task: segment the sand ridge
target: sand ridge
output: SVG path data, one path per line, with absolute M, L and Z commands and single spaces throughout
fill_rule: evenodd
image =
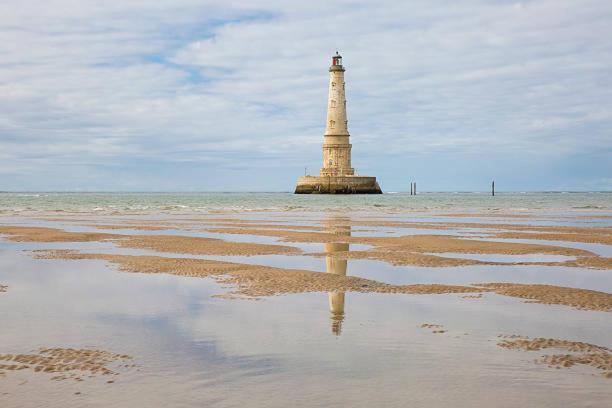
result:
M 444 266 L 488 264 L 505 264 L 500 262 L 487 262 L 476 260 L 454 258 L 432 255 L 438 253 L 484 254 L 523 255 L 536 254 L 559 255 L 582 257 L 597 257 L 591 252 L 579 249 L 537 244 L 527 244 L 486 241 L 447 235 L 412 235 L 397 237 L 365 237 L 359 242 L 372 245 L 375 247 L 364 251 L 354 251 L 349 254 L 350 257 L 382 260 L 397 265 Z
M 211 228 L 210 232 L 230 234 L 267 236 L 279 238 L 288 242 L 313 242 L 318 243 L 341 242 L 372 245 L 382 248 L 392 247 L 396 249 L 408 248 L 414 252 L 454 252 L 500 254 L 530 254 L 535 253 L 583 256 L 594 256 L 592 252 L 584 250 L 571 248 L 539 244 L 527 244 L 486 241 L 451 235 L 433 235 L 423 234 L 394 237 L 358 237 L 327 232 L 310 232 L 249 228 Z
M 525 224 L 498 224 L 476 223 L 440 222 L 395 222 L 385 221 L 377 222 L 359 221 L 354 225 L 377 226 L 424 229 L 446 230 L 451 229 L 481 229 L 483 233 L 490 234 L 488 237 L 506 239 L 525 239 L 572 242 L 593 243 L 612 245 L 612 227 L 591 227 L 557 226 L 537 226 Z
M 612 244 L 612 227 L 586 227 L 564 226 L 541 226 L 525 224 L 505 224 L 450 222 L 414 222 L 379 220 L 362 220 L 353 221 L 349 220 L 338 221 L 338 225 L 353 226 L 388 227 L 437 230 L 460 229 L 481 229 L 497 238 L 518 239 L 529 239 L 608 244 Z M 267 229 L 274 228 L 273 225 L 260 226 L 255 223 L 226 223 L 228 227 L 236 228 Z M 286 236 L 287 239 L 307 239 L 294 234 L 293 236 Z M 298 229 L 290 226 L 284 226 L 276 229 Z M 229 231 L 228 233 L 237 233 Z
M 411 235 L 396 237 L 355 237 L 348 234 L 325 232 L 310 232 L 249 228 L 211 228 L 210 232 L 247 235 L 257 235 L 275 237 L 287 242 L 329 243 L 339 242 L 372 245 L 372 249 L 360 251 L 352 251 L 347 255 L 352 258 L 381 260 L 397 265 L 442 266 L 453 266 L 487 264 L 505 264 L 497 262 L 486 262 L 475 260 L 444 257 L 429 254 L 453 252 L 468 254 L 492 254 L 515 255 L 540 254 L 573 256 L 578 257 L 599 257 L 592 252 L 580 249 L 540 244 L 530 244 L 486 241 L 451 235 Z M 607 267 L 609 261 L 595 263 L 584 262 L 582 266 Z M 577 266 L 569 262 L 566 266 Z
M 156 231 L 172 229 L 195 229 L 215 227 L 250 228 L 255 224 L 248 223 L 241 220 L 236 220 L 236 222 L 218 222 L 214 221 L 206 222 L 202 225 L 199 223 L 186 223 L 178 220 L 173 222 L 163 222 L 153 225 L 149 222 L 141 224 L 132 223 L 123 225 L 121 224 L 85 224 L 86 226 L 99 229 L 108 230 L 114 230 L 127 229 L 148 231 Z M 266 229 L 283 229 L 299 231 L 301 230 L 308 231 L 323 231 L 325 228 L 321 226 L 289 225 L 281 224 L 261 224 L 257 223 L 257 228 Z
M 293 254 L 302 253 L 298 248 L 290 246 L 253 243 L 230 242 L 218 239 L 175 235 L 125 235 L 90 232 L 70 232 L 54 228 L 38 227 L 0 226 L 0 234 L 6 234 L 9 240 L 20 242 L 77 242 L 110 241 L 121 247 L 153 250 L 161 252 L 171 252 L 187 254 L 208 255 L 242 255 Z
M 439 229 L 443 230 L 450 229 L 466 228 L 471 229 L 483 229 L 538 232 L 551 233 L 584 234 L 612 235 L 612 227 L 589 227 L 569 226 L 547 225 L 537 225 L 518 223 L 514 224 L 502 223 L 460 222 L 438 221 L 400 221 L 378 220 L 356 220 L 350 222 L 350 225 L 357 226 L 388 227 L 424 229 Z
M 343 257 L 353 259 L 368 259 L 382 261 L 397 266 L 403 266 L 407 265 L 429 267 L 452 267 L 474 265 L 496 265 L 501 264 L 496 262 L 489 262 L 470 259 L 456 258 L 405 251 L 387 250 L 377 250 L 354 251 L 347 252 L 343 255 L 339 253 L 338 257 Z M 315 254 L 321 256 L 326 254 Z
M 449 235 L 411 235 L 398 237 L 364 237 L 360 243 L 375 245 L 379 251 L 392 250 L 402 250 L 423 253 L 441 253 L 454 252 L 459 253 L 482 254 L 525 255 L 532 254 L 542 254 L 576 256 L 595 256 L 592 252 L 579 249 L 539 244 L 528 244 L 487 241 Z
M 493 235 L 491 237 L 503 239 L 522 239 L 556 241 L 591 243 L 603 244 L 608 245 L 612 245 L 612 235 L 589 234 L 579 233 L 547 233 L 525 232 L 501 232 Z
M 186 254 L 205 255 L 248 255 L 293 254 L 301 253 L 300 249 L 291 246 L 253 243 L 233 242 L 210 238 L 173 235 L 139 235 L 135 236 L 127 236 L 125 239 L 114 242 L 120 247 L 144 249 L 152 250 L 160 252 L 170 252 Z
M 113 239 L 121 237 L 120 235 L 92 232 L 69 232 L 61 229 L 45 227 L 2 226 L 0 226 L 0 234 L 7 235 L 9 240 L 17 242 L 82 242 L 101 241 Z
M 303 270 L 279 268 L 249 264 L 186 258 L 171 258 L 155 256 L 141 256 L 87 253 L 65 250 L 43 250 L 35 251 L 37 258 L 76 260 L 83 259 L 102 260 L 119 265 L 120 270 L 129 272 L 148 273 L 167 273 L 181 276 L 200 277 L 210 277 L 223 284 L 227 284 L 237 288 L 229 296 L 239 296 L 256 297 L 295 293 L 345 291 L 379 293 L 418 294 L 471 293 L 494 292 L 501 295 L 524 299 L 532 302 L 570 306 L 582 310 L 612 311 L 612 294 L 589 290 L 548 285 L 501 283 L 472 284 L 471 286 L 434 284 L 394 285 L 363 278 Z
M 326 243 L 341 242 L 371 245 L 372 249 L 350 252 L 343 255 L 358 259 L 376 259 L 396 265 L 411 265 L 437 267 L 475 265 L 491 265 L 510 264 L 506 262 L 486 262 L 481 260 L 457 258 L 436 255 L 437 253 L 490 254 L 516 255 L 539 254 L 574 256 L 576 260 L 561 262 L 517 262 L 513 264 L 529 265 L 534 264 L 607 269 L 612 269 L 612 258 L 600 257 L 589 251 L 580 249 L 540 244 L 512 243 L 481 240 L 452 235 L 411 235 L 396 237 L 356 237 L 350 235 L 350 228 L 343 224 L 344 219 L 327 226 L 325 231 L 300 231 L 281 229 L 241 228 L 210 228 L 211 232 L 268 236 L 280 239 L 286 242 L 303 242 Z M 120 247 L 145 249 L 164 252 L 204 255 L 243 255 L 298 254 L 303 251 L 288 245 L 233 242 L 210 238 L 175 235 L 126 235 L 91 232 L 70 232 L 55 228 L 37 227 L 0 226 L 0 233 L 8 235 L 8 239 L 15 241 L 56 242 L 112 241 Z
M 530 302 L 537 303 L 571 306 L 580 310 L 612 311 L 612 294 L 591 290 L 539 284 L 496 283 L 495 283 L 479 283 L 474 286 L 487 288 L 498 294 L 518 298 L 526 299 Z
M 270 229 L 254 227 L 233 227 L 219 228 L 207 228 L 207 231 L 215 233 L 264 236 L 278 238 L 288 242 L 313 243 L 323 243 L 338 242 L 339 236 L 336 234 L 328 232 L 319 232 L 293 231 L 281 229 Z M 342 238 L 343 242 L 354 242 L 355 238 L 353 237 L 347 236 Z
M 237 287 L 230 295 L 252 297 L 269 296 L 294 293 L 346 291 L 379 293 L 430 294 L 459 293 L 478 293 L 489 289 L 466 286 L 437 284 L 393 285 L 357 277 L 294 269 L 277 268 L 257 265 L 187 258 L 172 258 L 153 256 L 140 256 L 86 253 L 63 250 L 36 251 L 37 258 L 52 259 L 80 260 L 84 259 L 101 260 L 117 264 L 122 271 L 144 273 L 167 273 L 181 276 L 200 277 L 211 277 L 221 283 Z
M 5 292 L 7 291 L 8 287 L 9 286 L 4 285 L 0 285 L 0 293 Z
M 545 349 L 559 349 L 565 352 L 562 354 L 553 354 L 543 355 L 537 362 L 546 364 L 552 367 L 571 367 L 577 364 L 587 365 L 603 371 L 602 375 L 607 378 L 612 378 L 612 354 L 610 349 L 588 343 L 548 338 L 530 338 L 516 335 L 506 336 L 501 335 L 497 346 L 508 349 L 515 349 L 527 351 L 537 351 Z
M 119 224 L 85 224 L 85 226 L 99 229 L 108 230 L 115 230 L 126 229 L 148 231 L 159 231 L 163 230 L 174 229 L 171 225 L 165 226 L 158 225 L 138 224 L 127 224 L 123 225 Z
M 608 257 L 598 256 L 592 256 L 590 257 L 580 257 L 575 260 L 558 263 L 546 263 L 549 265 L 566 266 L 581 267 L 595 269 L 612 269 L 612 258 Z
M 268 236 L 278 238 L 286 242 L 319 243 L 339 242 L 372 245 L 372 249 L 348 252 L 343 256 L 356 259 L 375 259 L 397 265 L 408 265 L 436 267 L 475 265 L 502 265 L 506 264 L 582 267 L 597 269 L 612 269 L 612 258 L 602 257 L 587 250 L 543 244 L 488 241 L 452 235 L 411 235 L 396 237 L 357 237 L 346 234 L 327 232 L 312 232 L 249 228 L 217 228 L 207 229 L 211 232 L 231 234 Z M 539 254 L 573 256 L 579 259 L 562 262 L 498 262 L 440 256 L 431 254 L 449 252 L 468 254 L 487 254 L 520 255 Z M 577 242 L 603 242 L 601 241 L 585 239 Z M 565 235 L 578 236 L 564 233 L 558 240 L 562 242 Z M 324 254 L 314 254 L 320 256 Z
M 52 380 L 58 380 L 73 379 L 77 381 L 82 381 L 84 376 L 93 377 L 100 375 L 116 375 L 120 374 L 113 370 L 115 365 L 124 368 L 133 367 L 133 364 L 127 364 L 133 357 L 123 354 L 117 354 L 102 350 L 66 348 L 43 348 L 34 354 L 0 354 L 0 373 L 5 375 L 7 371 L 28 370 L 53 374 Z

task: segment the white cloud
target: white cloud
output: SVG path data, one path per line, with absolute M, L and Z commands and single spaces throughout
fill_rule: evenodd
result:
M 138 160 L 171 163 L 198 163 L 223 177 L 223 168 L 243 167 L 247 175 L 275 165 L 277 171 L 318 165 L 325 106 L 328 56 L 337 48 L 344 54 L 347 72 L 349 118 L 355 154 L 371 161 L 388 153 L 427 155 L 442 151 L 454 154 L 458 164 L 475 154 L 506 155 L 535 151 L 546 160 L 564 160 L 567 156 L 612 149 L 610 137 L 612 92 L 606 82 L 612 67 L 611 3 L 604 1 L 537 0 L 519 3 L 500 1 L 438 2 L 315 1 L 311 2 L 259 1 L 229 4 L 223 1 L 36 1 L 28 0 L 0 6 L 0 175 L 20 173 L 20 185 L 47 173 L 60 174 L 73 162 L 81 166 L 110 165 L 125 169 Z M 155 169 L 129 167 L 135 178 L 143 172 L 148 183 L 155 179 Z M 356 162 L 356 166 L 388 171 L 381 162 Z M 261 188 L 287 189 L 291 186 L 262 184 Z M 113 180 L 108 173 L 100 185 L 112 186 Z M 70 174 L 72 185 L 79 183 L 78 174 Z M 0 188 L 21 188 L 6 181 Z M 593 179 L 603 179 L 609 175 L 594 174 Z

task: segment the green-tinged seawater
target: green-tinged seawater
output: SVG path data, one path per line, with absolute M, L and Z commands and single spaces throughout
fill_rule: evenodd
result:
M 290 193 L 114 193 L 110 192 L 90 193 L 70 193 L 43 192 L 39 193 L 0 193 L 0 213 L 51 211 L 84 212 L 146 211 L 157 212 L 203 212 L 219 210 L 316 210 L 372 210 L 378 208 L 404 211 L 417 210 L 485 210 L 489 211 L 500 210 L 580 210 L 597 212 L 612 210 L 612 192 L 519 192 L 497 193 L 495 197 L 483 192 L 465 193 L 421 193 L 413 197 L 407 193 L 388 193 L 381 195 L 297 195 Z

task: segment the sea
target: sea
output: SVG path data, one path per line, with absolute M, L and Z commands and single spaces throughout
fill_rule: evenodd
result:
M 233 211 L 368 211 L 377 210 L 386 212 L 429 211 L 495 211 L 512 212 L 529 211 L 564 212 L 568 211 L 587 212 L 608 212 L 612 210 L 612 192 L 500 192 L 493 196 L 487 192 L 423 192 L 416 195 L 400 192 L 390 192 L 380 195 L 296 195 L 291 193 L 239 192 L 183 192 L 179 193 L 165 192 L 0 192 L 0 213 L 75 212 L 92 213 L 155 212 L 187 213 L 198 212 Z

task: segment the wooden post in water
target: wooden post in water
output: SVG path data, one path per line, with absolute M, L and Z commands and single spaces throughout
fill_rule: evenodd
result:
M 413 195 L 413 184 L 414 183 L 410 182 L 410 195 Z
M 495 183 L 493 179 L 491 188 L 492 196 L 495 196 Z
M 418 194 L 417 193 L 416 184 L 416 182 L 414 182 L 414 186 L 413 191 L 414 189 L 414 195 Z

